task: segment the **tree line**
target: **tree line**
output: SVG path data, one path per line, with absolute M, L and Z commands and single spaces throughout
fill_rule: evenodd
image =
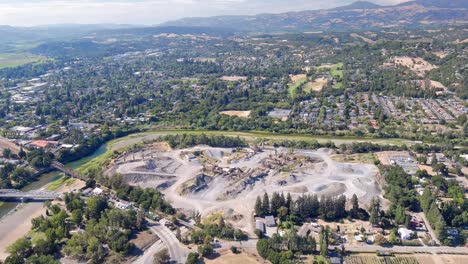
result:
M 11 255 L 6 259 L 4 263 L 35 263 L 40 264 L 59 263 L 58 259 L 62 253 L 80 261 L 85 261 L 89 263 L 102 263 L 106 260 L 112 263 L 119 262 L 134 249 L 134 245 L 129 242 L 132 234 L 144 228 L 144 212 L 141 210 L 137 212 L 133 210 L 125 211 L 115 208 L 109 204 L 105 198 L 99 197 L 89 197 L 86 202 L 82 200 L 80 193 L 66 193 L 64 197 L 65 206 L 64 210 L 56 204 L 48 204 L 46 216 L 42 215 L 32 220 L 32 231 L 40 238 L 30 240 L 26 238 L 21 238 L 11 245 L 8 250 Z

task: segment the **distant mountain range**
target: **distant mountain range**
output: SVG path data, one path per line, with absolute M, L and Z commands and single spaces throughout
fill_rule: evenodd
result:
M 15 27 L 4 25 L 0 25 L 0 44 L 7 43 L 12 43 L 20 41 L 26 41 L 30 42 L 39 41 L 43 41 L 59 39 L 65 39 L 79 37 L 85 34 L 102 30 L 109 30 L 136 27 L 129 25 L 103 24 L 91 24 L 87 25 L 83 24 L 58 24 L 56 25 L 49 25 L 30 27 Z
M 390 6 L 382 6 L 364 1 L 359 1 L 349 5 L 332 9 L 294 12 L 275 14 L 263 14 L 252 16 L 221 16 L 202 18 L 186 18 L 161 24 L 162 26 L 209 27 L 228 28 L 237 32 L 294 32 L 322 30 L 337 30 L 410 27 L 429 26 L 451 24 L 468 24 L 468 0 L 417 0 Z
M 222 36 L 228 36 L 234 34 L 289 32 L 328 31 L 365 30 L 378 28 L 433 27 L 443 25 L 468 25 L 468 0 L 417 0 L 390 6 L 381 6 L 370 2 L 360 1 L 344 6 L 326 10 L 320 10 L 293 12 L 277 14 L 261 14 L 253 16 L 222 16 L 202 18 L 186 18 L 169 22 L 154 27 L 146 27 L 131 25 L 101 24 L 65 24 L 30 27 L 22 27 L 0 26 L 0 52 L 11 52 L 26 51 L 39 44 L 51 42 L 83 40 L 83 37 L 87 37 L 87 41 L 92 42 L 94 38 L 110 38 L 124 35 L 128 36 L 143 37 L 165 33 L 188 34 L 208 34 Z

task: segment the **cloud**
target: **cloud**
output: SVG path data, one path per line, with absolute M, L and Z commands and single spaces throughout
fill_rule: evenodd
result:
M 154 25 L 166 21 L 186 17 L 225 15 L 251 15 L 261 13 L 273 13 L 311 9 L 321 9 L 334 7 L 351 3 L 355 0 L 130 0 L 12 0 L 0 0 L 0 24 L 25 26 L 66 23 L 79 23 L 84 24 L 107 23 Z M 381 4 L 392 4 L 405 1 L 406 0 L 375 0 L 370 2 Z

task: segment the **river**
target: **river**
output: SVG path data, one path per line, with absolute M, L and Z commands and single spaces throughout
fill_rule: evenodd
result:
M 35 181 L 22 188 L 21 190 L 26 191 L 37 190 L 43 188 L 47 185 L 61 178 L 63 174 L 57 171 L 53 171 L 48 173 L 43 174 Z M 107 144 L 104 144 L 100 147 L 92 154 L 79 160 L 66 164 L 66 166 L 71 168 L 76 169 L 93 159 L 105 153 L 107 149 Z M 1 218 L 10 212 L 19 205 L 19 202 L 0 202 L 0 218 Z

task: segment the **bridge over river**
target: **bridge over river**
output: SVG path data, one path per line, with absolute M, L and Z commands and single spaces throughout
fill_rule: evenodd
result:
M 53 161 L 51 165 L 52 168 L 62 172 L 68 176 L 74 178 L 80 179 L 81 180 L 86 181 L 87 179 L 81 175 L 76 171 L 72 169 L 67 167 L 63 164 L 59 162 L 55 161 Z
M 36 190 L 25 192 L 19 190 L 11 189 L 0 189 L 0 199 L 3 198 L 10 199 L 31 200 L 52 200 L 56 199 L 60 197 L 60 194 L 53 192 L 46 191 L 42 190 Z
M 19 199 L 23 201 L 30 200 L 53 200 L 59 198 L 60 194 L 53 192 L 46 191 L 42 190 L 36 190 L 24 192 L 19 190 L 11 189 L 0 189 L 0 199 L 4 198 L 5 199 Z M 75 178 L 86 181 L 86 179 L 73 169 L 65 167 L 61 162 L 53 161 L 49 169 L 46 169 L 42 171 L 38 172 L 38 174 L 43 174 L 41 173 L 47 172 L 54 169 L 64 173 L 70 177 Z

